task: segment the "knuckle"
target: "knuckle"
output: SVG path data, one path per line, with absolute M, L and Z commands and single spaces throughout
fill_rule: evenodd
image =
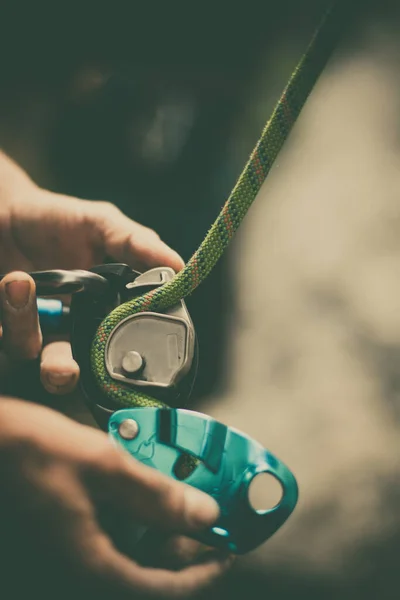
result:
M 100 539 L 96 539 L 95 543 L 89 545 L 83 541 L 78 546 L 76 553 L 78 558 L 87 574 L 94 576 L 98 576 L 106 571 L 107 563 L 105 554 L 106 544 L 104 540 Z
M 105 444 L 99 451 L 98 459 L 105 470 L 115 473 L 123 469 L 123 456 L 121 451 L 116 447 L 111 444 Z
M 152 238 L 155 240 L 159 240 L 160 238 L 159 234 L 153 229 L 148 227 L 144 227 L 144 231 L 147 237 Z
M 188 540 L 185 538 L 174 538 L 169 545 L 168 549 L 170 556 L 174 558 L 180 565 L 186 565 L 195 559 L 199 548 L 199 544 L 193 541 L 193 544 L 191 544 L 192 540 Z
M 107 441 L 102 438 L 100 443 L 91 447 L 90 452 L 89 462 L 91 466 L 105 474 L 115 475 L 122 470 L 123 457 L 121 451 Z
M 15 350 L 16 358 L 29 361 L 35 360 L 39 357 L 41 350 L 41 340 L 35 340 L 23 346 L 21 346 Z
M 9 462 L 16 463 L 22 462 L 25 458 L 34 456 L 38 451 L 38 450 L 35 438 L 29 432 L 20 427 L 18 423 L 6 420 L 8 421 L 3 421 L 2 434 L 0 437 L 0 462 L 2 461 L 3 455 L 7 455 Z
M 0 443 L 0 471 L 3 478 L 5 477 L 7 481 L 7 493 L 14 495 L 16 501 L 22 502 L 27 493 L 30 495 L 30 507 L 35 508 L 35 497 L 40 496 L 43 482 L 40 478 L 40 474 L 48 462 L 48 456 L 35 436 L 23 431 L 21 427 L 17 425 L 15 427 L 11 426 L 5 431 Z
M 26 361 L 36 360 L 39 356 L 41 352 L 42 344 L 41 336 L 36 336 L 30 337 L 27 335 L 25 339 L 21 340 L 20 339 L 14 340 L 12 331 L 9 331 L 7 337 L 9 338 L 5 346 L 6 350 L 12 359 Z
M 159 501 L 172 525 L 177 527 L 185 522 L 185 510 L 183 494 L 173 486 L 166 484 L 164 486 L 160 486 Z
M 94 585 L 99 584 L 103 587 L 106 585 L 108 578 L 109 566 L 109 562 L 106 557 L 105 552 L 105 544 L 96 540 L 95 544 L 88 545 L 83 539 L 81 542 L 75 545 L 73 549 L 74 553 L 73 561 L 76 568 L 80 575 L 80 577 L 90 588 Z
M 99 211 L 100 214 L 108 217 L 116 215 L 119 215 L 121 212 L 117 206 L 111 202 L 107 201 L 97 201 L 93 203 L 96 211 Z
M 193 594 L 196 590 L 196 586 L 192 584 L 188 586 L 184 577 L 178 577 L 172 581 L 168 589 L 164 590 L 164 600 L 188 600 L 193 597 Z

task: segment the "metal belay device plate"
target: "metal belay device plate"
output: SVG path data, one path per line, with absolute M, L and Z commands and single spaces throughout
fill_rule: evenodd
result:
M 182 300 L 164 313 L 142 312 L 128 317 L 119 323 L 112 332 L 107 343 L 105 354 L 105 362 L 107 370 L 112 378 L 132 385 L 168 388 L 176 385 L 189 372 L 193 361 L 195 345 L 195 335 L 194 328 L 185 304 Z M 135 287 L 139 287 L 159 283 L 160 269 L 154 269 L 145 277 L 139 277 Z M 168 280 L 171 275 L 167 269 L 163 269 Z
M 150 385 L 154 386 L 169 387 L 177 383 L 187 373 L 190 368 L 194 352 L 189 353 L 190 335 L 187 323 L 182 319 L 154 313 L 139 313 L 124 320 L 115 328 L 110 337 L 106 350 L 106 366 L 109 373 L 114 379 L 142 386 Z

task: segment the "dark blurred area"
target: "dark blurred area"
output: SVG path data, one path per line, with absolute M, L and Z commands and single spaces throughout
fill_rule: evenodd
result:
M 232 151 L 235 124 L 246 109 L 249 92 L 282 33 L 289 40 L 298 37 L 308 40 L 321 15 L 321 2 L 308 2 L 307 10 L 299 9 L 296 2 L 287 0 L 277 7 L 269 2 L 247 4 L 245 11 L 241 4 L 223 3 L 190 5 L 182 2 L 69 3 L 62 6 L 51 3 L 4 3 L 0 45 L 2 83 L 0 110 L 3 117 L 0 132 L 2 145 L 41 185 L 78 197 L 113 201 L 131 217 L 154 229 L 187 260 L 193 253 L 227 197 L 254 142 L 250 139 L 245 146 Z M 198 334 L 202 358 L 195 393 L 202 396 L 223 383 L 223 353 L 226 321 L 233 304 L 233 295 L 229 283 L 229 258 L 224 257 L 189 303 Z M 287 64 L 278 85 L 283 85 L 292 65 Z M 264 119 L 268 114 L 274 96 L 269 98 Z M 255 142 L 262 120 L 254 129 Z
M 267 2 L 228 3 L 138 2 L 23 3 L 3 1 L 0 11 L 0 144 L 40 185 L 72 196 L 112 201 L 134 219 L 154 229 L 187 260 L 198 245 L 230 191 L 274 103 L 319 20 L 325 3 L 320 0 L 283 0 L 279 3 Z M 325 600 L 381 600 L 398 598 L 400 531 L 397 523 L 380 544 L 366 543 L 337 573 L 332 569 L 289 567 L 268 565 L 264 568 L 241 562 L 209 598 L 253 598 Z M 200 342 L 200 369 L 195 394 L 195 402 L 223 393 L 232 374 L 225 361 L 231 324 L 237 317 L 237 301 L 234 285 L 237 263 L 230 251 L 188 303 Z M 400 24 L 397 2 L 361 2 L 353 34 L 367 23 L 379 22 L 395 28 Z M 385 505 L 396 511 L 400 501 L 396 488 L 384 486 Z M 305 515 L 316 524 L 331 520 L 335 509 Z M 298 545 L 309 546 L 306 522 Z M 351 55 L 353 39 L 351 31 L 344 52 Z

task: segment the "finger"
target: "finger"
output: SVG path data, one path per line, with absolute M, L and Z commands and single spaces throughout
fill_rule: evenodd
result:
M 101 233 L 106 253 L 115 259 L 126 263 L 133 267 L 139 268 L 143 266 L 150 268 L 160 266 L 169 266 L 177 272 L 183 268 L 184 262 L 180 256 L 159 238 L 154 231 L 131 220 L 115 207 L 106 203 L 97 203 L 94 212 L 94 220 Z
M 194 540 L 183 536 L 173 536 L 175 537 L 170 537 L 160 549 L 160 556 L 163 561 L 166 568 L 179 568 L 190 564 L 207 554 L 214 551 L 209 547 Z
M 48 493 L 47 498 L 58 498 L 55 507 L 59 513 L 46 521 L 54 525 L 44 531 L 45 540 L 59 550 L 59 557 L 65 556 L 67 568 L 76 573 L 80 572 L 89 585 L 108 592 L 117 598 L 134 593 L 140 594 L 147 598 L 186 598 L 210 585 L 219 577 L 225 573 L 232 561 L 231 557 L 215 552 L 202 562 L 178 572 L 173 572 L 161 569 L 152 569 L 141 567 L 116 549 L 110 538 L 100 530 L 94 516 L 94 512 L 84 488 L 72 477 L 69 471 L 59 468 L 52 476 L 41 479 L 41 485 Z M 33 510 L 39 506 L 33 501 L 29 509 Z M 47 504 L 38 503 L 41 510 L 46 510 Z
M 198 593 L 208 588 L 224 575 L 232 563 L 232 559 L 229 557 L 218 558 L 210 559 L 202 563 L 196 564 L 179 571 L 172 571 L 161 569 L 149 569 L 136 565 L 134 576 L 135 579 L 132 588 L 136 590 L 142 597 L 150 599 L 179 599 L 192 598 L 194 593 Z M 125 583 L 130 584 L 130 579 L 127 578 Z M 133 573 L 128 573 L 132 577 Z M 123 574 L 121 580 L 124 581 Z M 114 567 L 117 565 L 110 565 Z
M 42 343 L 42 336 L 39 324 L 36 302 L 35 282 L 28 274 L 21 272 L 14 272 L 5 276 L 0 283 L 0 304 L 3 333 L 2 338 L 4 350 L 13 358 L 20 360 L 32 360 L 38 357 Z
M 89 467 L 97 498 L 102 495 L 101 500 L 110 502 L 116 510 L 123 511 L 129 517 L 144 525 L 183 534 L 196 532 L 212 525 L 217 519 L 219 515 L 219 506 L 211 496 L 163 474 L 156 470 L 137 461 L 127 453 L 110 444 L 109 450 L 100 458 L 95 456 L 93 464 Z
M 72 392 L 78 382 L 79 376 L 79 367 L 77 363 L 73 358 L 70 344 L 65 341 L 58 341 L 47 344 L 43 349 L 41 357 L 40 374 L 42 383 L 46 390 L 53 394 L 64 394 Z
M 94 558 L 88 570 L 103 590 L 106 586 L 113 590 L 114 595 L 123 592 L 127 594 L 135 593 L 147 599 L 179 599 L 188 598 L 210 586 L 227 571 L 232 562 L 232 558 L 216 552 L 206 560 L 179 571 L 173 571 L 143 567 L 135 563 L 117 551 L 106 537 L 98 537 L 94 551 L 88 554 Z M 88 553 L 86 548 L 85 557 Z
M 153 531 L 148 531 L 137 546 L 135 557 L 142 565 L 172 569 L 179 569 L 192 563 L 206 552 L 211 550 L 210 548 L 192 539 L 182 536 L 172 536 Z

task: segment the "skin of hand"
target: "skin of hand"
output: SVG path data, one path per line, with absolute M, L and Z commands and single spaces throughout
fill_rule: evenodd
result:
M 218 506 L 211 497 L 183 483 L 171 479 L 133 459 L 129 454 L 113 445 L 104 433 L 76 423 L 48 408 L 9 398 L 2 398 L 0 402 L 0 473 L 2 484 L 0 499 L 2 590 L 8 598 L 22 598 L 26 590 L 30 597 L 85 598 L 187 598 L 205 588 L 225 572 L 231 561 L 226 555 L 210 551 L 194 564 L 181 567 L 197 549 L 196 542 L 183 538 L 168 538 L 172 534 L 189 535 L 211 525 L 218 517 Z M 178 570 L 144 566 L 119 551 L 101 525 L 100 513 L 105 511 L 108 516 L 115 514 L 126 522 L 135 521 L 164 533 L 169 540 L 164 549 L 169 556 L 179 557 L 179 551 L 185 559 Z
M 30 595 L 35 589 L 45 598 L 45 586 L 51 597 L 72 597 L 95 590 L 96 598 L 155 597 L 177 598 L 191 596 L 226 571 L 230 560 L 181 535 L 211 524 L 218 517 L 217 505 L 207 496 L 198 492 L 196 502 L 189 486 L 166 478 L 112 447 L 105 434 L 78 424 L 44 407 L 0 397 L 0 464 L 2 487 L 0 519 L 3 533 L 0 540 L 0 558 L 13 588 L 26 585 Z M 79 368 L 72 357 L 70 345 L 64 340 L 43 345 L 36 307 L 35 284 L 25 271 L 55 268 L 85 269 L 102 262 L 106 256 L 140 270 L 161 265 L 170 266 L 177 272 L 183 267 L 183 260 L 151 230 L 129 219 L 111 204 L 70 198 L 44 190 L 35 185 L 19 167 L 0 152 L 0 272 L 9 272 L 0 284 L 0 351 L 15 365 L 39 359 L 42 383 L 49 393 L 61 394 L 71 392 L 79 379 Z M 97 517 L 100 509 L 149 526 L 157 531 L 158 543 L 150 543 L 141 566 L 116 549 Z M 20 571 L 27 575 L 23 578 L 17 578 Z M 22 596 L 8 594 L 9 599 Z M 165 567 L 155 570 L 153 564 Z
M 113 205 L 106 202 L 93 202 L 68 197 L 41 189 L 14 163 L 0 152 L 0 272 L 9 272 L 0 285 L 0 317 L 3 333 L 2 345 L 8 356 L 14 360 L 36 359 L 41 354 L 41 381 L 49 393 L 62 394 L 71 392 L 76 385 L 79 375 L 79 367 L 72 357 L 70 345 L 65 340 L 47 344 L 42 353 L 42 337 L 37 320 L 34 282 L 24 271 L 52 269 L 87 269 L 103 262 L 106 256 L 140 270 L 157 266 L 170 266 L 176 271 L 181 270 L 184 264 L 178 254 L 164 243 L 155 232 L 131 220 Z

